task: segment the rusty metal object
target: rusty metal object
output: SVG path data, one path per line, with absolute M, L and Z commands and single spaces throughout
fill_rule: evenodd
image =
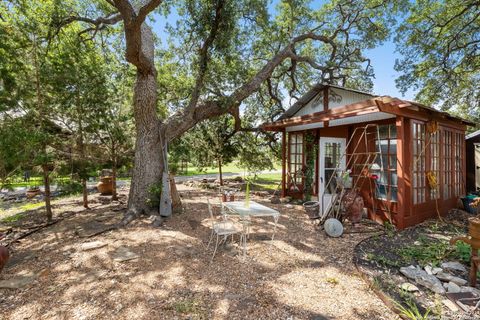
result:
M 473 217 L 468 219 L 469 221 L 469 232 L 468 236 L 453 237 L 450 241 L 451 244 L 455 244 L 458 241 L 462 241 L 470 245 L 472 250 L 471 257 L 471 267 L 469 276 L 469 280 L 470 286 L 475 287 L 476 285 L 476 278 L 477 278 L 476 274 L 478 269 L 480 269 L 480 258 L 478 255 L 478 251 L 480 248 L 480 217 Z
M 0 273 L 6 264 L 10 257 L 10 256 L 9 252 L 7 248 L 3 246 L 0 246 Z M 0 240 L 5 236 L 2 234 L 0 234 Z
M 343 198 L 343 207 L 347 216 L 352 223 L 358 223 L 361 221 L 364 205 L 364 201 L 359 191 L 353 190 L 349 190 Z

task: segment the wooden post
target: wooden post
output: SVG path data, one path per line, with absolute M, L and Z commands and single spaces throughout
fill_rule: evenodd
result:
M 398 203 L 396 221 L 397 227 L 401 229 L 405 228 L 405 218 L 412 209 L 410 205 L 411 192 L 410 172 L 409 174 L 410 162 L 409 141 L 408 139 L 410 126 L 406 125 L 410 122 L 401 116 L 397 116 L 396 120 L 397 138 L 397 191 L 397 199 Z
M 286 151 L 287 146 L 286 141 L 287 134 L 285 130 L 286 129 L 283 129 L 282 136 L 282 175 L 281 186 L 282 190 L 281 192 L 281 196 L 284 197 L 286 196 Z

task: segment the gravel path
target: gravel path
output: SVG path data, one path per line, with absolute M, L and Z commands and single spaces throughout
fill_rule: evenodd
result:
M 261 197 L 252 199 L 281 211 L 278 232 L 274 241 L 268 240 L 274 223 L 268 219 L 253 219 L 253 232 L 249 240 L 247 258 L 244 262 L 236 245 L 221 246 L 214 261 L 210 264 L 211 250 L 205 250 L 210 231 L 206 202 L 207 193 L 179 186 L 187 212 L 169 219 L 162 228 L 151 228 L 147 219 L 135 221 L 126 228 L 107 232 L 91 238 L 81 238 L 90 230 L 114 223 L 121 218 L 123 205 L 94 201 L 92 210 L 80 211 L 53 226 L 24 239 L 13 247 L 14 251 L 12 260 L 0 276 L 0 280 L 33 273 L 36 279 L 20 289 L 0 289 L 0 319 L 246 319 L 397 319 L 357 275 L 352 259 L 354 246 L 367 235 L 351 234 L 338 239 L 331 239 L 315 229 L 302 211 L 285 205 L 273 205 Z M 119 252 L 126 249 L 139 258 L 122 262 L 114 259 Z M 82 243 L 99 241 L 103 247 L 86 251 L 82 249 Z M 66 203 L 64 210 L 72 210 Z

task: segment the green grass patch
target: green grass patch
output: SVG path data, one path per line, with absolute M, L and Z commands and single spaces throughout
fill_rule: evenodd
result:
M 37 209 L 42 207 L 46 205 L 45 204 L 44 202 L 38 202 L 36 203 L 30 203 L 24 204 L 19 207 L 19 209 L 25 211 Z
M 282 178 L 281 173 L 263 173 L 265 174 L 260 174 L 254 179 L 252 184 L 254 189 L 273 190 L 274 192 L 278 188 Z
M 24 217 L 24 214 L 22 213 L 18 213 L 4 218 L 0 220 L 0 222 L 5 223 L 13 223 L 19 220 Z

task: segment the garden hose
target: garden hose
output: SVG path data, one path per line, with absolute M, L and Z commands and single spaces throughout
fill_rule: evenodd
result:
M 435 195 L 436 195 L 435 199 L 435 203 L 437 214 L 440 220 L 442 220 L 438 207 L 438 183 L 437 178 L 434 172 L 432 171 L 428 171 L 426 172 L 426 176 L 428 183 L 429 187 L 433 190 L 435 190 Z

